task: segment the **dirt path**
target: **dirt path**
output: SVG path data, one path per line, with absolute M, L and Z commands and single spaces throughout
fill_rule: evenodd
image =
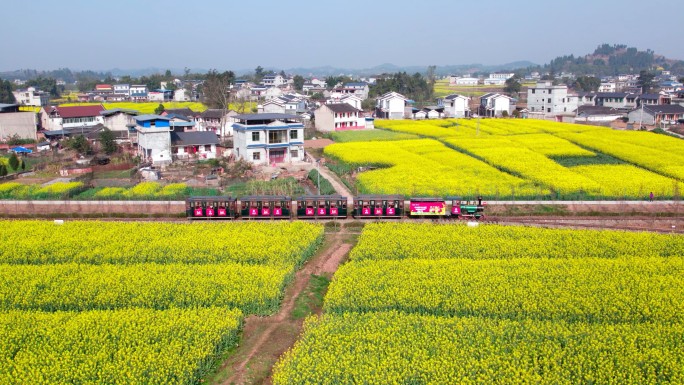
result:
M 282 354 L 294 344 L 301 332 L 304 318 L 295 318 L 293 314 L 298 298 L 303 295 L 313 275 L 324 275 L 330 278 L 351 249 L 353 238 L 346 234 L 338 233 L 327 234 L 322 248 L 296 275 L 294 281 L 285 292 L 283 301 L 280 311 L 275 315 L 266 317 L 250 316 L 246 318 L 240 345 L 237 349 L 221 367 L 213 383 L 226 385 L 233 384 L 271 384 L 271 369 L 273 365 Z

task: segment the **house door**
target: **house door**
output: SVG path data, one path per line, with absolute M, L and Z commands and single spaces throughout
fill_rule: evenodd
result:
M 269 152 L 269 163 L 280 163 L 284 162 L 285 158 L 285 154 L 286 150 L 284 149 L 271 149 Z

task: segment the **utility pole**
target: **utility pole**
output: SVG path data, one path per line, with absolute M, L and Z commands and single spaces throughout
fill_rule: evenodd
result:
M 316 162 L 317 178 L 317 195 L 320 195 L 320 173 L 319 168 L 320 160 L 319 158 Z

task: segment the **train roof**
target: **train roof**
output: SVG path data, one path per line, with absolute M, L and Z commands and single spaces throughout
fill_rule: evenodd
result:
M 410 201 L 427 202 L 432 202 L 437 201 L 444 202 L 445 200 L 445 198 L 437 197 L 413 197 L 409 199 Z
M 297 200 L 314 200 L 312 199 L 321 200 L 319 199 L 328 200 L 345 200 L 348 198 L 347 197 L 339 195 L 305 195 L 298 197 Z
M 370 199 L 375 199 L 386 200 L 399 199 L 403 200 L 405 198 L 401 195 L 358 195 L 353 198 L 356 200 L 361 199 L 365 200 Z
M 194 201 L 198 200 L 202 201 L 207 200 L 236 200 L 237 198 L 230 196 L 193 196 L 186 199 L 189 201 Z
M 254 195 L 252 196 L 244 196 L 239 199 L 244 200 L 250 200 L 275 201 L 290 200 L 291 202 L 291 197 L 287 196 L 280 196 L 266 195 L 262 196 Z

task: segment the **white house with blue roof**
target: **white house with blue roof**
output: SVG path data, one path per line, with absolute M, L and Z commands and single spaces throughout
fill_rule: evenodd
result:
M 304 127 L 299 116 L 290 114 L 274 113 L 263 113 L 259 114 L 246 114 L 233 116 L 234 146 L 234 155 L 239 159 L 243 159 L 256 164 L 274 164 L 304 160 Z
M 171 143 L 171 132 L 170 119 L 164 116 L 149 114 L 134 117 L 138 139 L 138 143 L 137 154 L 145 161 L 150 161 L 156 165 L 160 165 L 167 164 L 172 162 Z

